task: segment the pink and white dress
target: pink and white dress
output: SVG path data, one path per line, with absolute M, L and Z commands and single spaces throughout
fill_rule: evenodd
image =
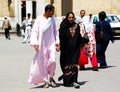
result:
M 39 51 L 37 52 L 36 53 L 31 64 L 29 80 L 28 81 L 33 84 L 37 85 L 39 83 L 48 82 L 48 76 L 53 77 L 55 73 L 56 64 L 55 59 L 55 51 L 56 53 L 55 44 L 58 43 L 59 43 L 59 35 L 57 29 L 56 31 L 56 26 L 54 17 L 50 17 L 47 19 L 42 15 L 40 16 L 36 19 L 36 20 L 32 29 L 30 41 L 30 45 L 33 46 L 36 44 L 40 45 L 39 46 Z

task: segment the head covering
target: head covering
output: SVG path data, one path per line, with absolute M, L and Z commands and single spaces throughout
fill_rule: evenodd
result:
M 72 27 L 75 23 L 76 22 L 71 23 L 68 21 L 68 17 L 71 13 L 72 15 L 73 13 L 74 19 L 75 17 L 74 13 L 72 12 L 68 12 L 66 15 L 65 19 L 61 22 L 60 26 L 60 30 L 64 30 L 63 29 Z
M 7 16 L 4 16 L 4 19 L 7 19 Z

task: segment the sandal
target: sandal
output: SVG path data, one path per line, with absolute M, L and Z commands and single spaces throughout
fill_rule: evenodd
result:
M 56 87 L 57 85 L 54 79 L 50 78 L 50 83 L 51 87 Z
M 43 86 L 43 88 L 49 88 L 49 83 L 46 82 Z
M 74 82 L 73 85 L 74 88 L 80 88 L 80 85 L 78 83 Z

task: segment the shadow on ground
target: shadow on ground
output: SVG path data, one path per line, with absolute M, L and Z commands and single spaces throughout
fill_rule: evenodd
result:
M 38 86 L 30 88 L 30 89 L 34 89 L 43 88 L 44 84 L 39 86 Z M 87 82 L 89 81 L 81 81 L 83 82 L 78 82 L 81 87 L 83 85 Z M 56 88 L 62 86 L 64 86 L 63 83 L 56 83 L 57 85 L 58 86 L 54 88 Z M 51 87 L 50 85 L 49 87 Z M 70 87 L 72 87 L 71 85 Z
M 93 71 L 92 67 L 86 67 L 85 70 L 79 70 L 82 71 Z M 107 66 L 106 68 L 102 68 L 98 67 L 98 69 L 106 69 L 115 67 L 117 66 Z
M 116 40 L 120 40 L 120 36 L 115 36 L 114 39 Z

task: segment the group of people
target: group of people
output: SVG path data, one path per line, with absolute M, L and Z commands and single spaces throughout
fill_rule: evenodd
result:
M 24 17 L 20 28 L 21 31 L 20 32 L 22 35 L 24 39 L 23 38 L 23 43 L 29 42 L 28 43 L 30 42 L 30 38 L 32 26 L 32 20 L 30 12 L 29 14 L 28 12 L 27 17 L 28 18 Z M 7 16 L 5 16 L 3 21 L 2 28 L 3 29 L 5 30 L 5 38 L 10 40 L 10 31 L 12 28 L 11 29 L 11 24 Z M 17 27 L 16 30 L 18 30 Z
M 28 43 L 30 42 L 30 38 L 32 25 L 32 20 L 30 12 L 29 14 L 28 12 L 27 17 L 28 18 L 24 17 L 21 25 L 21 32 L 24 39 L 23 38 L 23 43 L 29 42 Z
M 82 47 L 89 60 L 90 62 L 91 60 L 91 64 L 94 71 L 98 71 L 98 65 L 96 55 L 96 47 L 95 32 L 95 28 L 93 24 L 91 18 L 92 20 L 92 16 L 91 13 L 89 17 L 86 17 L 85 14 L 86 13 L 85 10 L 81 10 L 80 12 L 80 16 L 77 18 L 76 18 L 75 22 L 76 20 L 76 24 L 77 22 L 80 26 L 80 30 L 81 28 L 80 32 L 83 37 L 85 33 L 87 34 L 89 38 L 89 42 Z M 85 64 L 81 64 L 83 65 L 78 65 L 80 66 L 80 70 L 85 70 L 86 68 L 85 69 Z
M 54 14 L 55 9 L 53 5 L 49 4 L 45 6 L 45 11 L 43 15 L 41 15 L 36 19 L 31 32 L 30 43 L 31 46 L 35 49 L 36 53 L 31 64 L 29 82 L 36 85 L 39 83 L 44 83 L 43 88 L 56 87 L 57 85 L 54 79 L 56 65 L 55 54 L 56 51 L 60 51 L 60 64 L 61 70 L 63 74 L 57 79 L 60 80 L 58 81 L 63 80 L 63 85 L 66 87 L 71 87 L 79 88 L 80 86 L 78 82 L 78 71 L 80 66 L 80 70 L 85 70 L 85 65 L 82 65 L 78 66 L 78 59 L 80 56 L 80 48 L 84 48 L 84 50 L 88 57 L 91 62 L 93 70 L 98 72 L 98 63 L 100 63 L 100 67 L 102 68 L 106 68 L 107 64 L 105 56 L 105 52 L 109 43 L 110 39 L 113 43 L 114 41 L 112 31 L 109 22 L 105 21 L 106 13 L 103 11 L 98 14 L 99 16 L 99 20 L 100 21 L 95 24 L 97 26 L 94 26 L 92 22 L 89 21 L 90 17 L 89 19 L 85 18 L 85 10 L 81 10 L 80 13 L 80 17 L 76 19 L 76 18 L 73 12 L 69 12 L 63 20 L 60 25 L 59 31 L 58 29 L 57 31 Z M 100 29 L 100 23 L 102 23 L 104 38 L 100 41 L 96 42 L 96 35 L 99 33 Z M 87 33 L 89 38 L 89 43 L 85 38 L 84 40 L 83 36 L 85 32 Z

